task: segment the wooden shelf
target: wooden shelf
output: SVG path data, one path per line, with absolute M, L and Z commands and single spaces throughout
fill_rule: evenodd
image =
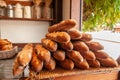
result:
M 5 17 L 1 16 L 0 15 L 0 20 L 21 20 L 34 21 L 53 21 L 52 17 L 51 19 L 42 18 L 38 19 L 34 18 L 13 18 L 7 17 L 3 16 Z

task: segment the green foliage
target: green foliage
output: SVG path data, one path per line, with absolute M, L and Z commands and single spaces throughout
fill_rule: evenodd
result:
M 82 30 L 85 31 L 93 31 L 100 30 L 106 28 L 112 29 L 115 23 L 118 23 L 116 22 L 120 21 L 120 0 L 84 0 L 83 9 L 83 23 Z

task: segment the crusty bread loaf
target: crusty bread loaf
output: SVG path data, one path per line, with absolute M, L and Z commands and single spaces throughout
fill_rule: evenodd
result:
M 35 53 L 35 49 L 33 52 L 32 58 L 30 64 L 31 69 L 36 72 L 40 72 L 42 70 L 43 66 L 43 61 L 39 59 L 38 58 L 37 54 Z
M 73 50 L 69 50 L 71 51 L 66 51 L 66 55 L 72 60 L 75 62 L 83 62 L 83 58 L 80 53 L 80 52 Z
M 86 43 L 88 46 L 92 51 L 103 50 L 104 49 L 103 44 L 102 46 L 99 42 L 93 41 L 88 41 L 90 42 L 86 42 Z
M 87 41 L 91 41 L 92 39 L 92 35 L 88 33 L 82 33 L 82 37 L 79 39 L 85 42 Z
M 99 50 L 97 51 L 94 52 L 94 53 L 97 59 L 104 59 L 110 57 L 105 51 Z
M 61 21 L 61 22 L 53 25 L 48 28 L 48 32 L 61 31 L 66 31 L 70 29 L 75 27 L 76 23 L 76 21 L 72 19 L 68 19 L 68 20 Z
M 44 65 L 47 70 L 54 70 L 56 66 L 56 60 L 55 62 L 54 58 L 51 58 L 49 62 L 45 62 Z
M 24 67 L 20 65 L 19 64 L 17 60 L 17 58 L 16 58 L 13 65 L 13 75 L 16 76 L 17 76 L 23 73 L 25 67 Z
M 65 69 L 72 70 L 74 67 L 74 62 L 70 59 L 65 59 L 64 61 L 60 61 L 59 63 L 61 67 Z
M 47 49 L 52 52 L 56 51 L 57 49 L 57 43 L 56 42 L 46 38 L 43 38 L 41 41 L 42 45 Z
M 89 64 L 88 63 L 85 59 L 81 62 L 74 62 L 75 66 L 76 67 L 80 69 L 88 69 L 89 68 Z
M 70 40 L 70 35 L 66 32 L 54 32 L 50 33 L 47 33 L 46 36 L 47 38 L 57 42 L 62 43 L 69 42 Z
M 18 53 L 17 60 L 20 65 L 24 67 L 29 64 L 30 61 L 32 57 L 33 49 L 33 45 L 31 44 L 26 44 L 22 50 Z
M 89 51 L 89 49 L 87 45 L 82 41 L 74 41 L 73 44 L 74 50 L 76 50 L 80 52 L 85 52 Z
M 118 65 L 117 61 L 110 57 L 107 57 L 109 58 L 99 59 L 99 61 L 102 66 L 109 67 L 117 67 Z
M 71 40 L 77 40 L 82 38 L 82 34 L 79 30 L 75 29 L 70 29 L 72 30 L 67 31 L 71 38 Z
M 88 63 L 90 67 L 95 67 L 96 68 L 100 67 L 100 62 L 97 60 L 87 60 Z
M 38 58 L 43 61 L 45 62 L 49 62 L 49 61 L 51 57 L 51 53 L 40 44 L 37 44 L 35 47 L 35 48 L 37 52 Z
M 71 41 L 70 42 L 62 43 L 60 43 L 61 48 L 65 49 L 66 50 L 72 50 L 73 49 L 73 45 Z
M 94 52 L 90 51 L 88 51 L 80 54 L 87 60 L 95 60 L 96 58 Z
M 65 51 L 61 50 L 56 50 L 58 51 L 53 52 L 53 56 L 56 60 L 61 61 L 65 60 Z

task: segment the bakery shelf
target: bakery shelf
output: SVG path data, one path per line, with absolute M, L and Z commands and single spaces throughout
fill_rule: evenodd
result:
M 38 19 L 34 18 L 13 18 L 0 16 L 0 20 L 21 20 L 34 21 L 53 21 L 52 17 L 51 19 L 42 18 Z

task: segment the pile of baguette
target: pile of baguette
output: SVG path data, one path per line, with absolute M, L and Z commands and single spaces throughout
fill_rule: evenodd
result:
M 76 21 L 71 19 L 67 19 L 69 20 L 60 21 L 62 22 L 53 25 L 48 28 L 48 32 L 45 36 L 45 38 L 41 39 L 41 44 L 38 44 L 34 45 L 29 43 L 25 45 L 23 49 L 19 52 L 14 62 L 13 69 L 13 73 L 14 75 L 18 75 L 22 73 L 27 65 L 29 65 L 30 70 L 31 70 L 37 73 L 44 69 L 52 71 L 53 70 L 57 68 L 55 67 L 59 67 L 64 69 L 71 70 L 75 68 L 82 69 L 88 69 L 91 67 L 95 68 L 104 67 L 114 67 L 118 66 L 118 64 L 116 60 L 115 60 L 107 54 L 104 50 L 104 48 L 99 42 L 93 41 L 92 36 L 91 34 L 81 32 L 75 28 L 76 24 Z

